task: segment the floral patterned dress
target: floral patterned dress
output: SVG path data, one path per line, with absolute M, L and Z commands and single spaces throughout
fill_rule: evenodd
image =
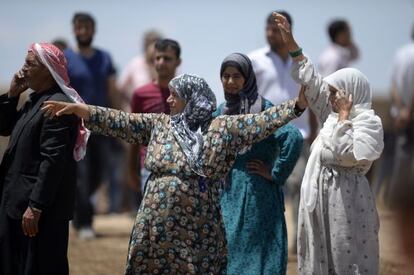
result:
M 95 133 L 121 138 L 130 143 L 138 143 L 148 146 L 145 167 L 152 172 L 148 182 L 144 197 L 137 214 L 130 241 L 126 270 L 126 274 L 222 274 L 226 273 L 227 254 L 224 228 L 220 211 L 219 199 L 220 181 L 228 173 L 234 162 L 238 151 L 269 136 L 278 128 L 300 115 L 294 108 L 296 100 L 290 100 L 283 104 L 268 109 L 262 113 L 236 116 L 221 116 L 211 121 L 208 132 L 204 135 L 203 156 L 203 170 L 208 180 L 197 175 L 190 168 L 183 153 L 172 132 L 169 115 L 161 114 L 131 114 L 116 110 L 90 105 L 90 116 L 87 127 Z

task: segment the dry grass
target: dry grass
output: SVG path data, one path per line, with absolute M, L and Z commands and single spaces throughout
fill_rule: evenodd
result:
M 95 220 L 95 227 L 98 234 L 98 238 L 88 241 L 83 241 L 78 239 L 74 231 L 71 231 L 69 249 L 69 256 L 71 275 L 112 275 L 123 274 L 126 258 L 129 238 L 133 223 L 133 217 L 124 214 L 122 215 L 98 215 Z M 393 275 L 402 274 L 402 270 L 404 266 L 401 260 L 401 256 L 396 238 L 396 232 L 392 213 L 380 205 L 380 213 L 381 227 L 380 231 L 381 253 L 381 275 Z M 296 257 L 293 255 L 289 255 L 288 268 L 288 275 L 292 275 L 296 274 Z M 288 202 L 286 209 L 286 215 L 288 223 L 288 231 L 291 232 L 291 209 Z

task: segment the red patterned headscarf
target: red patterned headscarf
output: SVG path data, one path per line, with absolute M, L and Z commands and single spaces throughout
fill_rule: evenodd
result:
M 48 43 L 33 43 L 30 47 L 28 51 L 34 53 L 38 57 L 42 64 L 46 66 L 50 72 L 52 76 L 56 82 L 62 90 L 73 102 L 80 103 L 84 103 L 84 102 L 77 92 L 69 85 L 70 81 L 67 72 L 67 62 L 63 52 L 58 48 L 52 44 Z M 84 157 L 86 153 L 86 147 L 90 132 L 84 125 L 82 118 L 79 123 L 79 129 L 77 138 L 76 143 L 73 154 L 75 160 L 78 161 Z

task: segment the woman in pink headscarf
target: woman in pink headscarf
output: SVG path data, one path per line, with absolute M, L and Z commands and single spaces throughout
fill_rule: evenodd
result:
M 53 119 L 45 116 L 41 109 L 42 103 L 47 100 L 58 100 L 68 102 L 83 102 L 78 94 L 70 87 L 66 67 L 66 60 L 63 54 L 57 47 L 47 43 L 34 43 L 29 49 L 22 69 L 14 76 L 8 92 L 0 97 L 0 135 L 10 136 L 10 141 L 0 166 L 0 274 L 10 275 L 49 274 L 69 274 L 67 255 L 69 221 L 72 217 L 76 182 L 76 163 L 84 154 L 88 133 L 83 126 L 83 122 L 73 115 L 67 115 Z M 20 94 L 29 88 L 32 90 L 29 99 L 21 109 L 17 110 Z

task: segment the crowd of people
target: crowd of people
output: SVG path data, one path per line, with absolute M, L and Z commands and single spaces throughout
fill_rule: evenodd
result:
M 285 216 L 285 193 L 290 196 L 293 210 L 294 235 L 291 253 L 297 253 L 299 274 L 379 274 L 379 222 L 374 193 L 366 176 L 375 160 L 380 158 L 385 145 L 382 121 L 372 108 L 372 91 L 367 77 L 357 69 L 348 67 L 361 55 L 352 37 L 351 25 L 344 19 L 334 19 L 327 28 L 331 42 L 315 65 L 295 40 L 292 29 L 293 19 L 286 11 L 271 12 L 264 23 L 267 46 L 247 54 L 235 52 L 228 55 L 217 70 L 222 85 L 225 102 L 217 106 L 215 95 L 203 78 L 192 73 L 176 74 L 181 62 L 181 44 L 152 30 L 145 34 L 143 46 L 144 54 L 134 58 L 118 77 L 109 52 L 93 46 L 96 23 L 91 14 L 75 13 L 72 24 L 78 47 L 72 49 L 61 39 L 48 43 L 34 43 L 28 50 L 23 67 L 14 75 L 7 93 L 0 96 L 0 135 L 11 136 L 0 166 L 0 274 L 69 274 L 67 255 L 70 219 L 79 239 L 95 239 L 93 220 L 95 211 L 93 197 L 100 185 L 106 182 L 109 192 L 109 211 L 119 211 L 126 203 L 136 214 L 129 245 L 125 274 L 287 274 L 288 241 Z M 413 95 L 414 49 L 411 44 L 397 53 L 392 79 L 393 113 L 396 119 L 396 131 L 394 169 L 390 176 L 389 204 L 400 210 L 401 234 L 408 245 L 414 241 L 410 236 L 412 200 L 413 132 L 414 99 Z M 21 108 L 17 108 L 21 95 L 29 88 L 32 92 Z M 412 246 L 406 245 L 406 254 L 414 254 Z

